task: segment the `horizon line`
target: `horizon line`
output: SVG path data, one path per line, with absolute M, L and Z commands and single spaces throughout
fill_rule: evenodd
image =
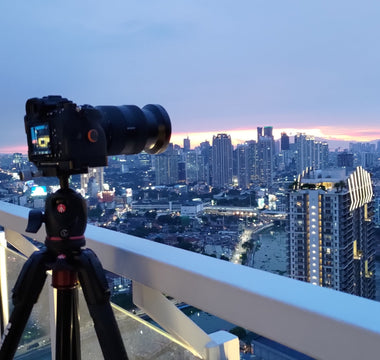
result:
M 346 143 L 353 142 L 369 142 L 380 141 L 380 130 L 368 129 L 364 131 L 362 130 L 352 130 L 348 132 L 346 128 L 344 135 L 340 129 L 325 126 L 317 129 L 315 128 L 273 128 L 274 139 L 278 141 L 281 137 L 281 133 L 286 133 L 289 137 L 293 137 L 297 134 L 303 134 L 317 138 L 319 140 L 324 140 L 330 142 L 342 142 Z M 256 128 L 236 129 L 225 129 L 217 131 L 183 132 L 174 132 L 171 137 L 170 142 L 176 145 L 183 146 L 183 140 L 189 137 L 192 150 L 202 142 L 212 140 L 213 136 L 223 133 L 230 135 L 233 145 L 237 145 L 257 138 L 257 126 Z M 27 154 L 28 150 L 27 145 L 14 145 L 8 146 L 0 147 L 0 154 L 7 154 L 18 153 Z

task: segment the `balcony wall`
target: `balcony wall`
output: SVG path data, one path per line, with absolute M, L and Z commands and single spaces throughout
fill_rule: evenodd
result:
M 87 247 L 93 249 L 106 269 L 129 278 L 134 282 L 137 301 L 152 317 L 174 337 L 204 358 L 214 358 L 205 349 L 209 345 L 203 336 L 197 339 L 198 329 L 177 319 L 175 310 L 167 304 L 161 304 L 162 299 L 161 294 L 169 295 L 179 300 L 308 355 L 318 359 L 350 359 L 363 358 L 370 359 L 378 357 L 380 338 L 380 303 L 312 285 L 265 272 L 215 259 L 131 236 L 88 225 L 86 232 Z M 0 224 L 8 231 L 29 236 L 25 231 L 28 213 L 28 209 L 0 202 Z M 235 350 L 228 352 L 228 339 L 222 339 L 218 358 L 238 358 Z M 44 231 L 42 228 L 34 237 L 39 241 L 44 242 Z M 217 341 L 217 337 L 210 337 L 212 341 Z M 19 249 L 27 253 L 30 249 Z

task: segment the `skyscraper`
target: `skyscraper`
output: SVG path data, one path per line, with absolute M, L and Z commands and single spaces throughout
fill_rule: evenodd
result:
M 347 177 L 344 169 L 307 171 L 300 175 L 298 180 L 289 196 L 289 233 L 290 277 L 317 285 L 369 298 L 375 298 L 375 248 L 372 198 L 373 192 L 370 174 L 359 166 Z
M 258 179 L 262 185 L 268 188 L 272 185 L 274 172 L 273 173 L 274 160 L 275 148 L 275 144 L 273 136 L 273 128 L 269 126 L 264 128 L 264 136 L 262 133 L 262 128 L 260 127 L 257 128 L 257 133 L 258 137 L 257 142 L 257 151 L 258 157 L 257 168 Z
M 213 136 L 212 153 L 212 185 L 215 187 L 224 187 L 232 184 L 232 159 L 233 149 L 230 136 L 226 134 L 220 134 Z
M 290 146 L 290 140 L 288 135 L 284 132 L 282 132 L 281 135 L 281 151 L 288 150 L 289 150 Z
M 315 137 L 299 133 L 295 137 L 295 149 L 296 147 L 295 157 L 297 172 L 301 173 L 308 168 L 321 169 L 327 168 L 328 160 L 328 144 L 324 142 L 315 141 Z
M 177 150 L 175 150 L 173 144 L 170 143 L 168 147 L 164 153 L 154 156 L 154 161 L 156 181 L 156 185 L 171 185 L 176 183 L 179 179 L 179 167 L 180 157 Z M 183 176 L 183 174 L 180 175 Z
M 211 178 L 212 176 L 212 148 L 209 142 L 207 141 L 203 141 L 205 142 L 200 143 L 200 150 L 201 156 L 200 158 L 201 162 L 200 166 L 201 178 L 206 184 L 211 184 L 212 182 Z
M 104 169 L 103 167 L 99 167 L 97 168 L 90 168 L 88 169 L 88 173 L 80 175 L 81 181 L 81 189 L 83 193 L 83 194 L 87 194 L 92 197 L 96 196 L 98 192 L 103 190 L 104 182 Z
M 183 139 L 183 148 L 184 152 L 186 152 L 190 151 L 190 140 L 188 136 L 187 138 Z
M 245 189 L 243 188 L 248 188 L 250 183 L 248 161 L 248 145 L 246 144 L 239 144 L 236 149 L 237 171 L 238 184 L 240 188 Z

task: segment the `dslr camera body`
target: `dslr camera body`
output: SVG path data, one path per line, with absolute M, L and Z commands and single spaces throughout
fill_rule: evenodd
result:
M 88 105 L 78 106 L 71 101 L 60 96 L 48 96 L 41 98 L 32 98 L 26 101 L 25 130 L 27 135 L 29 160 L 35 164 L 43 176 L 66 176 L 88 172 L 89 167 L 107 166 L 107 156 L 125 154 L 136 154 L 142 151 L 152 154 L 162 153 L 168 146 L 171 134 L 171 124 L 168 114 L 161 105 L 147 105 L 142 108 L 133 105 L 111 106 L 94 106 Z

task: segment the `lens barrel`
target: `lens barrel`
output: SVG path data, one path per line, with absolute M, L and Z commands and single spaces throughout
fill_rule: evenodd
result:
M 134 105 L 110 106 L 97 106 L 94 108 L 101 113 L 101 125 L 105 132 L 107 141 L 107 155 L 130 154 L 136 154 L 144 150 L 150 154 L 158 154 L 164 152 L 169 143 L 171 134 L 171 124 L 169 116 L 162 106 L 149 104 L 145 106 L 141 109 Z

